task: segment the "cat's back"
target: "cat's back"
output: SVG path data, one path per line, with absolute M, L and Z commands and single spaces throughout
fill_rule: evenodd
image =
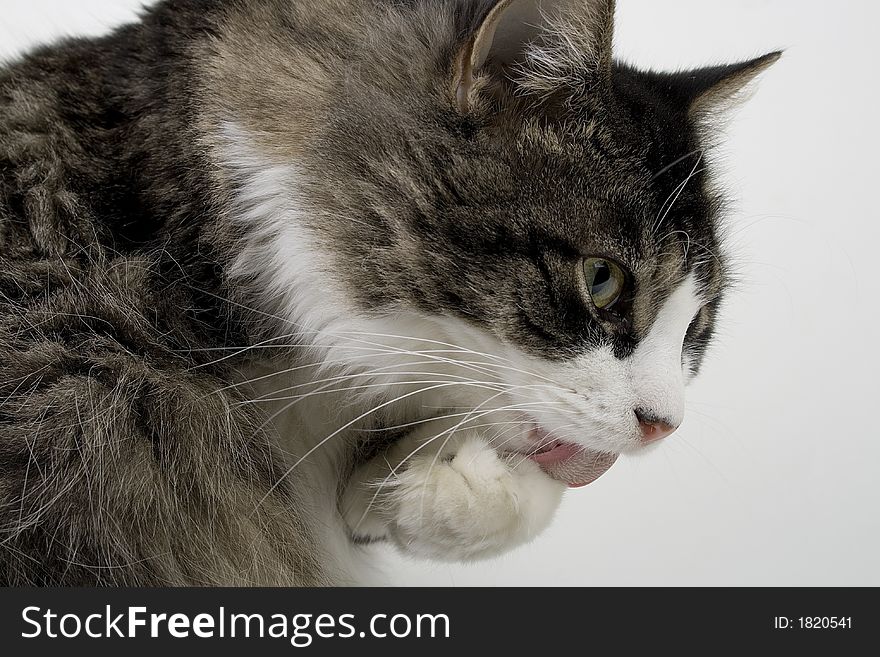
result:
M 256 420 L 227 387 L 221 345 L 243 343 L 218 286 L 218 266 L 209 246 L 194 248 L 204 227 L 192 218 L 208 216 L 201 156 L 192 147 L 192 69 L 185 54 L 194 29 L 205 35 L 211 28 L 197 10 L 224 3 L 165 2 L 142 22 L 101 39 L 68 41 L 38 50 L 0 68 L 0 585 L 180 584 L 323 582 L 321 570 L 304 547 L 309 539 L 289 510 L 298 506 L 293 492 L 277 482 L 282 467 Z M 278 516 L 270 524 L 262 514 Z

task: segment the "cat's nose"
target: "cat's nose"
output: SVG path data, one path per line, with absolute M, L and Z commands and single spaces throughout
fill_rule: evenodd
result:
M 642 409 L 636 409 L 635 414 L 637 418 L 641 432 L 641 442 L 645 444 L 656 442 L 672 434 L 679 426 L 657 416 L 649 411 Z

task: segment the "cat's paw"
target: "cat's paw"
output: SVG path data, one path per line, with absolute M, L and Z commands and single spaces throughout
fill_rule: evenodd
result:
M 565 486 L 545 475 L 535 463 L 521 455 L 500 456 L 479 433 L 472 431 L 457 432 L 439 451 L 428 445 L 421 449 L 417 438 L 404 441 L 380 461 L 376 460 L 357 473 L 343 504 L 346 520 L 356 536 L 367 538 L 389 537 L 403 550 L 409 553 L 441 560 L 462 561 L 492 556 L 530 540 L 548 525 L 561 499 Z

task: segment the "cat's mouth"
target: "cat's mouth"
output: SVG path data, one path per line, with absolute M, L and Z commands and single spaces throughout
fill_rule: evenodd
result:
M 537 426 L 530 434 L 530 438 L 537 446 L 535 450 L 527 453 L 528 457 L 540 466 L 545 473 L 552 478 L 562 482 L 573 488 L 583 487 L 595 481 L 611 468 L 617 459 L 617 454 L 592 451 L 583 446 L 552 439 L 548 433 Z

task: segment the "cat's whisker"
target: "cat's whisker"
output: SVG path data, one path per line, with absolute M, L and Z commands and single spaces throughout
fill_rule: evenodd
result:
M 439 420 L 468 416 L 473 411 L 462 411 L 462 412 L 433 416 L 405 423 L 374 429 L 364 429 L 362 433 L 381 433 L 413 427 Z M 492 412 L 498 412 L 508 410 L 523 410 L 532 406 L 539 405 L 560 405 L 564 403 L 559 401 L 550 401 L 538 400 L 540 401 L 524 402 L 517 404 L 509 405 L 492 410 Z
M 313 396 L 326 389 L 333 390 L 339 390 L 333 387 L 333 383 L 359 378 L 374 376 L 382 371 L 391 371 L 397 368 L 421 364 L 432 364 L 437 358 L 427 361 L 422 361 L 415 363 L 408 362 L 392 364 L 383 368 L 373 368 L 364 372 L 357 372 L 295 385 L 280 389 L 244 403 L 256 402 L 262 399 L 273 401 L 293 400 L 302 397 Z M 293 397 L 269 397 L 285 390 L 291 390 L 321 383 L 328 384 L 309 394 Z M 429 372 L 425 371 L 413 372 L 395 372 L 395 376 L 441 376 L 458 378 L 463 380 L 468 377 L 445 372 Z M 440 362 L 452 364 L 463 369 L 472 369 L 473 361 L 464 361 L 442 358 Z M 535 388 L 559 389 L 559 387 L 546 384 L 531 384 Z M 512 386 L 500 380 L 496 382 L 483 382 L 497 386 Z M 487 373 L 499 379 L 498 375 L 489 370 L 484 372 L 484 368 L 480 367 L 476 369 L 481 373 Z M 393 385 L 405 385 L 405 381 Z M 367 353 L 366 357 L 372 355 Z
M 254 398 L 251 398 L 242 403 L 253 403 L 289 400 L 297 397 L 276 397 L 276 395 L 286 392 L 317 385 L 322 384 L 318 389 L 312 392 L 326 392 L 331 393 L 335 391 L 349 390 L 353 388 L 337 388 L 332 384 L 367 378 L 378 378 L 391 374 L 396 377 L 415 376 L 432 376 L 476 382 L 503 388 L 544 389 L 553 390 L 554 388 L 546 384 L 529 384 L 517 386 L 500 380 L 492 381 L 486 381 L 448 372 L 439 372 L 431 370 L 400 371 L 396 368 L 425 364 L 433 364 L 432 360 L 412 363 L 401 363 L 380 368 L 375 368 L 361 372 L 350 373 L 282 387 Z M 384 385 L 404 385 L 418 383 L 409 379 L 405 379 L 398 381 L 386 381 Z
M 508 389 L 535 388 L 547 388 L 546 384 L 532 384 L 528 386 L 511 386 L 511 384 L 502 384 L 494 382 L 489 382 L 485 385 L 492 386 L 488 389 L 497 390 L 499 385 L 508 386 Z M 302 399 L 295 399 L 282 410 L 286 412 L 294 405 L 299 403 Z M 319 390 L 327 389 L 332 387 L 334 383 L 328 383 L 321 387 Z M 417 373 L 418 376 L 425 376 L 425 373 Z M 270 422 L 275 416 L 274 414 L 270 418 Z M 472 380 L 476 382 L 480 380 Z
M 723 472 L 721 468 L 709 458 L 689 440 L 684 436 L 679 440 L 674 442 L 674 444 L 683 446 L 692 452 L 712 470 L 718 475 L 719 479 L 723 481 L 733 490 L 740 490 L 739 486 L 734 486 L 728 476 Z
M 401 348 L 383 346 L 372 347 L 341 345 L 334 345 L 323 349 L 333 349 L 357 351 L 365 351 L 369 353 L 334 362 L 344 367 L 353 360 L 395 355 L 422 356 L 432 358 L 431 362 L 439 362 L 488 374 L 500 379 L 500 374 L 492 370 L 501 369 L 505 370 L 509 369 L 548 381 L 560 389 L 566 390 L 553 380 L 527 371 L 502 365 L 480 361 L 464 361 L 459 359 L 449 358 L 433 355 L 440 353 L 475 353 L 469 350 L 458 352 L 450 350 L 415 351 L 405 350 Z M 328 367 L 331 363 L 324 361 L 320 363 L 308 364 L 276 371 L 253 379 L 232 384 L 218 390 L 218 392 L 242 386 L 248 383 L 263 380 L 302 369 L 317 367 Z M 261 349 L 270 348 L 284 349 L 297 347 L 312 349 L 314 345 L 306 343 L 301 344 L 263 345 L 252 347 Z M 250 349 L 244 348 L 228 357 L 231 358 Z M 220 359 L 211 363 L 219 362 L 224 359 Z
M 496 449 L 500 450 L 506 445 L 510 443 L 516 437 L 515 435 L 511 437 L 496 445 L 494 445 Z M 530 432 L 534 428 L 532 424 L 528 422 L 523 422 L 528 427 Z
M 344 331 L 335 333 L 335 335 L 363 335 L 380 338 L 389 338 L 413 341 L 448 347 L 452 348 L 456 350 L 461 350 L 474 355 L 487 357 L 509 363 L 514 362 L 510 359 L 494 354 L 478 351 L 456 344 L 428 338 L 420 336 L 412 336 L 382 333 L 377 333 L 361 331 Z
M 532 371 L 526 370 L 505 365 L 484 363 L 487 367 L 491 367 L 498 370 L 510 371 L 523 374 L 543 380 L 558 386 L 562 389 L 558 382 Z M 415 351 L 400 347 L 386 345 L 381 343 L 349 338 L 351 340 L 365 344 L 374 345 L 386 348 L 392 349 L 402 354 L 424 354 L 429 352 L 415 350 Z M 417 341 L 451 347 L 458 347 L 458 345 L 427 339 L 415 337 L 399 336 L 376 334 L 381 337 L 390 337 L 408 340 Z M 474 351 L 460 346 L 463 353 L 468 353 L 479 356 L 483 356 L 493 358 L 493 355 Z M 451 364 L 455 364 L 460 361 L 453 359 L 447 359 Z
M 372 335 L 376 337 L 392 337 L 396 339 L 408 339 L 459 348 L 474 354 L 504 360 L 503 357 L 471 350 L 458 345 L 416 336 L 395 336 L 391 334 L 380 334 L 365 332 L 348 332 L 352 334 Z M 241 307 L 245 310 L 269 316 L 294 326 L 300 326 L 295 322 L 287 318 L 250 308 L 239 303 L 220 297 L 209 292 L 203 291 L 231 304 Z M 559 386 L 558 382 L 532 371 L 506 366 L 495 366 L 499 368 L 539 378 Z M 307 333 L 327 333 L 336 337 L 358 341 L 352 338 L 346 338 L 346 332 L 329 332 L 325 330 L 303 329 Z M 387 347 L 387 345 L 360 340 L 360 342 L 377 346 Z M 231 358 L 239 354 L 233 354 L 225 358 Z M 293 333 L 286 337 L 292 337 L 297 334 Z M 312 345 L 317 348 L 322 348 L 317 345 Z M 404 353 L 409 350 L 400 350 Z
M 343 388 L 333 387 L 338 381 L 333 381 L 322 386 L 317 390 L 300 395 L 270 398 L 264 397 L 253 400 L 244 400 L 241 404 L 278 402 L 279 401 L 288 401 L 292 402 L 283 408 L 285 412 L 304 399 L 324 394 L 331 394 L 344 391 L 351 391 L 363 389 L 412 385 L 428 383 L 438 383 L 443 381 L 420 381 L 404 380 L 404 381 L 377 383 L 366 385 Z M 513 385 L 499 382 L 486 382 L 476 379 L 444 373 L 420 372 L 404 372 L 404 374 L 419 376 L 443 376 L 458 379 L 462 382 L 470 382 L 476 386 L 485 388 L 489 390 L 507 390 L 536 389 L 549 388 L 544 384 Z M 349 375 L 349 378 L 358 378 L 358 375 Z M 281 391 L 277 391 L 270 394 L 276 394 Z
M 244 405 L 297 400 L 297 401 L 316 396 L 379 388 L 390 388 L 402 386 L 431 384 L 447 382 L 449 379 L 420 380 L 376 383 L 313 391 L 304 394 L 269 398 L 260 398 L 253 400 L 246 400 L 240 403 Z M 458 384 L 492 390 L 499 390 L 498 385 L 467 379 L 465 380 L 451 382 Z
M 677 165 L 690 157 L 699 153 L 702 158 L 703 152 L 704 152 L 702 148 L 697 148 L 682 156 L 662 168 L 654 174 L 651 179 L 655 180 Z
M 496 355 L 476 351 L 450 343 L 414 336 L 402 336 L 390 334 L 383 334 L 361 333 L 359 334 L 372 335 L 378 337 L 384 337 L 422 342 L 461 349 L 466 353 L 470 353 L 477 356 L 482 356 L 495 359 L 502 360 L 506 362 L 513 362 Z M 558 386 L 562 388 L 557 381 L 544 376 L 532 371 L 505 365 L 493 365 L 491 366 L 501 370 L 510 371 L 523 374 L 541 379 Z M 409 350 L 401 349 L 402 353 Z
M 245 386 L 269 379 L 305 369 L 312 369 L 316 368 L 329 369 L 334 366 L 346 367 L 356 360 L 361 360 L 394 356 L 399 356 L 400 352 L 396 350 L 376 349 L 361 347 L 342 347 L 346 349 L 366 350 L 370 353 L 354 356 L 341 360 L 329 360 L 297 366 L 280 370 L 275 370 L 267 374 L 237 382 L 216 390 L 214 394 L 224 391 Z M 493 373 L 490 369 L 478 366 L 484 364 L 477 361 L 461 361 L 454 359 L 432 357 L 429 352 L 424 354 L 432 358 L 428 361 L 406 362 L 386 366 L 387 368 L 428 364 L 439 362 L 446 363 L 469 370 L 473 370 L 500 378 L 497 374 Z M 419 352 L 413 352 L 413 355 L 423 355 Z M 312 381 L 304 385 L 316 383 L 316 381 Z M 360 372 L 352 376 L 361 376 Z M 365 374 L 375 370 L 367 370 Z
M 334 431 L 310 449 L 282 474 L 258 502 L 254 511 L 259 507 L 298 466 L 330 440 L 340 434 L 347 429 L 382 409 L 419 394 L 458 385 L 468 385 L 457 382 L 445 382 L 403 394 L 374 406 L 365 412 L 359 415 Z M 286 411 L 288 407 L 294 404 L 289 404 L 268 418 L 258 429 L 262 428 L 280 414 Z M 487 402 L 507 392 L 503 391 L 490 398 Z
M 715 253 L 707 246 L 693 240 L 688 232 L 679 229 L 668 232 L 660 241 L 664 240 L 668 237 L 678 234 L 683 235 L 687 240 L 684 257 L 687 259 L 687 255 L 689 250 L 692 246 L 702 250 L 707 256 L 711 258 L 723 269 L 725 268 L 719 256 Z M 692 267 L 696 267 L 699 266 L 697 262 L 692 263 Z
M 660 228 L 682 193 L 693 176 L 703 172 L 706 168 L 698 169 L 702 157 L 702 153 L 695 163 L 694 167 L 685 179 L 675 187 L 661 206 L 657 217 L 651 227 L 650 232 L 652 235 Z
M 282 348 L 286 346 L 283 343 L 278 345 L 271 345 L 271 343 L 290 338 L 296 337 L 297 333 L 285 334 L 266 339 L 253 345 L 249 345 L 241 348 L 232 348 L 233 353 L 227 355 L 212 361 L 195 365 L 186 371 L 192 371 L 212 366 L 239 356 L 252 350 L 273 347 Z M 223 348 L 208 348 L 199 350 L 203 352 L 216 351 L 230 351 L 230 348 L 221 347 Z M 196 350 L 178 350 L 179 353 L 196 353 Z
M 466 378 L 450 372 L 438 372 L 430 370 L 401 371 L 397 368 L 434 364 L 436 361 L 427 361 L 405 362 L 377 368 L 372 368 L 361 371 L 333 376 L 322 379 L 317 379 L 282 387 L 254 399 L 259 400 L 279 393 L 321 384 L 340 382 L 354 379 L 385 376 L 390 374 L 396 376 L 441 376 Z M 497 380 L 497 385 L 508 385 Z M 251 380 L 251 384 L 263 378 Z
M 509 443 L 522 433 L 523 429 L 530 431 L 532 427 L 531 423 L 526 420 L 522 420 L 514 424 L 514 426 L 509 426 L 497 433 L 491 436 L 487 436 L 487 439 L 494 450 L 501 455 L 501 448 Z M 469 465 L 474 463 L 473 459 L 470 460 Z M 512 424 L 510 423 L 498 423 L 501 424 Z M 504 438 L 500 443 L 498 441 Z
M 382 368 L 375 368 L 362 372 L 340 375 L 326 379 L 299 384 L 280 389 L 274 393 L 267 394 L 275 394 L 283 390 L 294 389 L 320 383 L 344 380 L 350 378 L 370 376 L 381 371 L 391 371 L 399 367 L 407 367 L 438 362 L 467 370 L 473 369 L 482 374 L 487 374 L 498 379 L 498 385 L 512 385 L 501 381 L 501 376 L 491 370 L 497 365 L 475 361 L 464 361 L 456 359 L 441 358 L 435 357 L 430 354 L 424 354 L 432 359 L 428 361 L 406 362 L 389 365 Z M 431 372 L 393 372 L 397 375 L 419 375 L 432 374 Z M 548 389 L 567 390 L 561 386 L 545 384 L 537 384 Z M 452 373 L 432 373 L 441 376 L 452 376 Z M 262 380 L 273 375 L 266 375 L 255 380 Z M 367 354 L 360 358 L 369 358 L 372 354 Z M 422 352 L 413 352 L 413 355 L 422 355 Z M 480 367 L 486 364 L 490 367 Z
M 701 169 L 699 167 L 703 159 L 703 153 L 701 151 L 691 171 L 682 183 L 676 187 L 661 207 L 660 211 L 658 215 L 662 212 L 662 216 L 652 224 L 651 231 L 652 235 L 660 228 L 689 182 L 695 176 L 705 171 L 705 167 Z M 669 198 L 673 198 L 670 204 Z M 668 207 L 665 206 L 669 203 Z

